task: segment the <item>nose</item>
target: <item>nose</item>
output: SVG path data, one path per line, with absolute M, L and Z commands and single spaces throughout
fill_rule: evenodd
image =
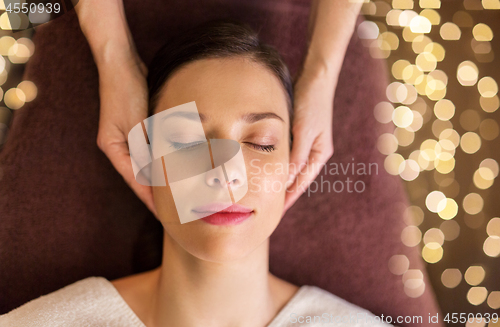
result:
M 223 188 L 229 185 L 233 191 L 234 190 L 244 185 L 244 175 L 241 171 L 241 167 L 236 167 L 230 164 L 223 164 L 211 170 L 206 173 L 206 182 L 208 186 L 216 188 Z
M 210 148 L 212 152 L 212 167 L 216 167 L 206 173 L 206 182 L 208 186 L 221 189 L 229 187 L 233 193 L 234 197 L 238 200 L 246 194 L 247 188 L 246 170 L 244 160 L 239 143 L 236 141 L 228 139 L 210 139 Z

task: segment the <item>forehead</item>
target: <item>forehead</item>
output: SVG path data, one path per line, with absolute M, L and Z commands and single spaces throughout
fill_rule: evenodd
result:
M 285 119 L 288 119 L 288 111 L 286 93 L 278 77 L 262 64 L 245 57 L 232 57 L 228 58 L 214 58 L 197 60 L 184 66 L 170 76 L 160 93 L 158 104 L 155 113 L 187 102 L 196 101 L 199 112 L 209 115 L 215 115 L 223 112 L 229 115 L 239 115 L 249 112 L 274 112 Z

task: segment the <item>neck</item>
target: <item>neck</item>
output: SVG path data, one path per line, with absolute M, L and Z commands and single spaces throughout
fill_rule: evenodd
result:
M 153 295 L 151 312 L 152 326 L 180 326 L 184 327 L 213 326 L 223 327 L 228 326 L 266 326 L 276 314 L 279 308 L 272 296 L 273 279 L 268 270 L 269 242 L 265 242 L 250 254 L 244 258 L 226 263 L 210 262 L 195 257 L 183 249 L 165 233 L 164 241 L 163 262 L 155 278 L 156 287 Z

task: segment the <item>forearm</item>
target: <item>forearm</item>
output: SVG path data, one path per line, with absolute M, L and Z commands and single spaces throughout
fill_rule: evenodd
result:
M 117 64 L 123 64 L 124 61 L 133 60 L 136 53 L 134 44 L 128 26 L 123 5 L 123 0 L 80 0 L 75 9 L 77 13 L 79 21 L 82 31 L 86 37 L 99 70 L 104 70 L 111 68 Z
M 358 0 L 313 0 L 310 15 L 308 35 L 309 41 L 308 50 L 304 64 L 304 69 L 314 69 L 318 74 L 325 75 L 329 78 L 337 78 L 340 72 L 345 53 L 355 27 L 357 17 L 359 14 L 362 3 Z

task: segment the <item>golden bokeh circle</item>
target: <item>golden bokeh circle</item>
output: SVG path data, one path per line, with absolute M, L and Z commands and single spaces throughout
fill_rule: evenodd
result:
M 478 23 L 480 24 L 475 25 L 472 31 L 474 38 L 478 41 L 491 41 L 493 38 L 493 32 L 489 26 L 483 23 Z
M 496 139 L 498 137 L 500 129 L 498 123 L 493 119 L 489 118 L 482 121 L 479 126 L 479 132 L 482 138 L 489 141 Z
M 496 217 L 494 218 L 493 218 L 488 222 L 486 230 L 488 235 L 492 237 L 499 237 L 500 239 L 500 218 Z
M 498 94 L 498 85 L 495 80 L 491 77 L 487 76 L 480 79 L 477 85 L 479 93 L 480 93 L 482 97 L 489 98 L 491 98 Z
M 499 257 L 500 255 L 500 237 L 496 236 L 489 236 L 485 241 L 483 244 L 483 250 L 485 254 L 491 257 Z
M 441 275 L 441 280 L 444 286 L 448 288 L 454 288 L 459 285 L 462 279 L 462 274 L 459 269 L 453 268 L 447 268 L 449 269 L 445 269 Z
M 472 286 L 476 286 L 480 284 L 484 279 L 485 277 L 485 271 L 483 267 L 481 266 L 470 266 L 466 271 L 464 275 L 464 278 L 467 283 Z
M 473 287 L 468 291 L 467 295 L 467 299 L 472 305 L 476 305 L 476 306 L 481 304 L 486 300 L 488 293 L 487 289 L 484 287 Z
M 430 242 L 426 244 L 425 244 L 422 250 L 422 257 L 426 262 L 431 263 L 436 263 L 440 261 L 442 259 L 443 255 L 443 250 L 440 244 L 436 242 Z
M 460 145 L 463 151 L 468 154 L 472 154 L 477 152 L 480 149 L 481 145 L 481 140 L 477 133 L 472 132 L 468 132 L 461 136 Z
M 454 220 L 446 220 L 441 223 L 440 228 L 444 235 L 446 241 L 451 241 L 456 239 L 460 234 L 460 227 L 458 223 Z
M 475 193 L 469 193 L 464 197 L 463 204 L 464 211 L 471 215 L 473 215 L 477 214 L 482 210 L 484 205 L 484 201 L 482 197 L 479 194 Z

